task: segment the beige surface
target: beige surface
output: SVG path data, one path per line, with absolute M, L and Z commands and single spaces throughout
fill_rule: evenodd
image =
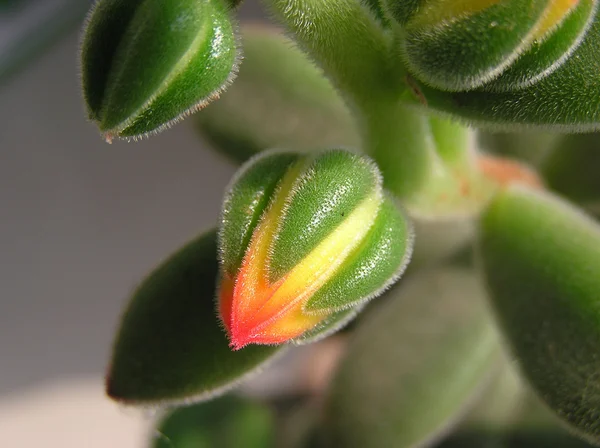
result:
M 152 436 L 151 417 L 128 409 L 119 408 L 104 397 L 101 385 L 101 378 L 90 378 L 68 379 L 32 387 L 23 392 L 5 396 L 0 402 L 0 431 L 2 446 L 14 448 L 52 447 L 71 448 L 115 448 L 144 447 Z
M 188 122 L 143 143 L 104 143 L 84 115 L 77 72 L 78 34 L 73 33 L 0 90 L 0 444 L 4 447 L 138 448 L 140 424 L 124 416 L 101 395 L 101 382 L 114 330 L 127 295 L 146 272 L 179 245 L 216 222 L 222 192 L 234 170 L 224 159 L 204 148 Z M 92 376 L 96 379 L 80 382 L 77 378 Z

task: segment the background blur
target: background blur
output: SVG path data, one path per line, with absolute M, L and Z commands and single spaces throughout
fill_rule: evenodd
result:
M 234 170 L 234 166 L 204 146 L 188 120 L 160 135 L 139 143 L 105 143 L 85 116 L 78 77 L 78 41 L 84 13 L 92 2 L 88 0 L 54 1 L 57 10 L 50 11 L 52 0 L 0 0 L 0 73 L 0 445 L 8 447 L 49 447 L 73 448 L 144 447 L 150 419 L 119 408 L 104 397 L 102 379 L 118 317 L 130 291 L 149 269 L 187 240 L 215 223 L 223 190 Z M 240 14 L 246 20 L 258 20 L 262 15 L 255 1 L 247 0 Z

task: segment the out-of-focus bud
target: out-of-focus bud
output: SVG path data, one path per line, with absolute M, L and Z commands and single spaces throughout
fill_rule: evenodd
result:
M 252 159 L 243 167 L 225 195 L 219 238 L 221 280 L 219 296 L 219 313 L 230 339 L 232 348 L 239 349 L 248 344 L 279 344 L 299 337 L 321 324 L 333 314 L 356 307 L 379 294 L 399 277 L 408 262 L 412 248 L 412 230 L 404 216 L 383 192 L 379 170 L 373 162 L 364 157 L 343 150 L 332 150 L 304 156 L 295 153 L 273 152 Z
M 81 60 L 83 91 L 89 115 L 109 142 L 115 137 L 140 137 L 160 131 L 204 106 L 218 95 L 232 80 L 237 68 L 238 50 L 228 7 L 220 0 L 100 0 L 91 12 L 83 38 Z

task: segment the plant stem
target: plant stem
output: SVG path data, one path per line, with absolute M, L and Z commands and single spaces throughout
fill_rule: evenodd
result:
M 397 196 L 403 199 L 408 198 L 420 190 L 427 181 L 431 173 L 439 163 L 435 153 L 435 144 L 427 117 L 418 111 L 405 105 L 398 101 L 377 102 L 370 108 L 364 111 L 363 133 L 365 149 L 378 164 L 383 173 L 385 186 Z
M 359 0 L 263 0 L 266 5 L 291 33 L 298 44 L 323 70 L 325 74 L 340 91 L 352 109 L 361 108 L 365 105 L 373 102 L 374 97 L 394 95 L 398 97 L 403 89 L 403 69 L 398 67 L 391 48 L 392 37 L 383 30 L 371 13 Z

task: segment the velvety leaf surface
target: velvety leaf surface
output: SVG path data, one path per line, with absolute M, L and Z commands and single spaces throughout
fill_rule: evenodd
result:
M 209 398 L 231 388 L 248 373 L 254 370 L 277 352 L 280 348 L 269 346 L 253 346 L 234 352 L 229 348 L 227 338 L 216 315 L 214 299 L 216 293 L 217 263 L 216 233 L 210 232 L 190 242 L 164 262 L 144 280 L 134 293 L 124 315 L 116 338 L 107 380 L 107 392 L 113 399 L 134 404 L 149 404 L 167 401 L 178 401 Z
M 413 80 L 419 96 L 413 96 L 413 101 L 428 105 L 432 109 L 451 114 L 465 121 L 482 126 L 513 131 L 536 127 L 564 132 L 577 132 L 590 131 L 600 128 L 600 54 L 600 18 L 596 8 L 594 20 L 582 42 L 567 60 L 549 75 L 533 85 L 516 92 L 492 92 L 481 90 L 466 92 L 449 93 L 436 90 L 417 80 Z
M 600 204 L 600 134 L 565 135 L 558 143 L 556 147 L 545 159 L 541 166 L 542 175 L 550 188 L 583 206 L 597 209 Z
M 489 319 L 482 288 L 473 272 L 459 268 L 444 267 L 410 278 L 407 283 L 389 292 L 385 302 L 370 311 L 358 324 L 350 341 L 347 354 L 333 380 L 327 403 L 323 429 L 328 435 L 329 446 L 371 448 L 420 446 L 436 439 L 462 414 L 485 382 L 496 359 L 498 343 L 495 331 Z
M 364 4 L 371 10 L 373 14 L 379 21 L 383 26 L 389 26 L 389 21 L 385 10 L 382 4 L 384 0 L 361 0 L 363 4 Z
M 600 341 L 600 226 L 588 216 L 551 195 L 515 187 L 511 187 L 496 197 L 483 217 L 481 227 L 481 260 L 494 309 L 512 350 L 519 360 L 522 371 L 541 398 L 565 421 L 583 435 L 596 441 L 600 440 L 600 360 L 598 353 Z
M 405 26 L 405 38 L 402 43 L 402 50 L 406 58 L 409 69 L 417 78 L 430 85 L 439 89 L 452 91 L 469 90 L 483 85 L 499 75 L 506 66 L 516 59 L 532 36 L 535 26 L 545 11 L 549 0 L 506 0 L 504 1 L 472 2 L 426 1 L 412 16 Z
M 159 422 L 156 434 L 153 439 L 153 448 L 267 448 L 274 446 L 275 436 L 275 420 L 272 411 L 266 406 L 247 399 L 231 396 L 226 396 L 213 401 L 175 409 Z
M 243 162 L 252 155 L 269 148 L 277 148 L 302 151 L 337 146 L 357 147 L 360 141 L 355 123 L 343 102 L 329 82 L 303 53 L 297 49 L 292 41 L 279 34 L 276 29 L 247 25 L 243 30 L 244 61 L 241 65 L 239 75 L 219 100 L 197 114 L 195 118 L 200 131 L 214 147 L 237 161 Z
M 419 9 L 423 7 L 427 0 L 381 0 L 386 3 L 387 9 L 398 23 L 405 25 Z
M 126 1 L 101 0 L 92 14 L 84 38 L 82 54 L 83 85 L 91 116 L 109 141 L 115 136 L 125 137 L 145 135 L 162 129 L 207 103 L 229 82 L 235 70 L 237 51 L 233 28 L 227 7 L 220 1 L 175 0 L 167 2 L 160 0 L 145 0 L 129 6 L 121 6 Z

